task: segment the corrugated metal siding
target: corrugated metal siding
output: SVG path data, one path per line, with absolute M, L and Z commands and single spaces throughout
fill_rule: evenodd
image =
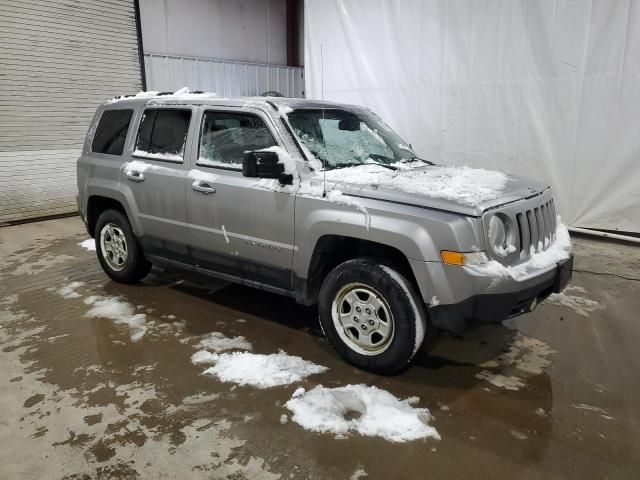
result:
M 141 81 L 134 4 L 133 0 L 1 0 L 0 12 L 0 224 L 25 219 L 74 212 L 76 195 L 75 167 L 89 124 L 97 105 L 114 96 L 141 90 Z
M 252 96 L 259 95 L 267 91 L 277 91 L 288 97 L 304 97 L 304 68 L 295 67 L 237 62 L 225 60 L 149 54 L 145 54 L 145 67 L 147 78 L 147 85 L 149 90 L 165 91 L 173 91 L 186 86 L 194 90 L 201 90 L 214 92 L 221 96 Z

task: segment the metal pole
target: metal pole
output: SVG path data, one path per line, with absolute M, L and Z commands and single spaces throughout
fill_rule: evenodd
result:
M 568 231 L 572 232 L 601 237 L 625 241 L 633 243 L 640 244 L 640 238 L 633 237 L 625 235 L 609 233 L 596 230 L 587 229 L 576 227 L 568 227 Z

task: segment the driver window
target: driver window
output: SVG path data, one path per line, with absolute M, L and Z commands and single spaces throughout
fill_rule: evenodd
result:
M 255 115 L 243 113 L 238 113 L 207 111 L 203 117 L 200 141 L 199 154 L 197 165 L 204 166 L 221 166 L 242 169 L 243 152 L 258 150 L 278 145 L 262 119 Z

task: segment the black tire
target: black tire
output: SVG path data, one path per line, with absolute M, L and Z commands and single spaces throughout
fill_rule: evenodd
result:
M 127 218 L 122 212 L 112 209 L 108 209 L 101 213 L 96 223 L 94 232 L 94 236 L 96 243 L 96 251 L 98 259 L 105 273 L 113 280 L 120 283 L 129 284 L 137 283 L 145 277 L 151 270 L 152 264 L 147 261 Z M 115 270 L 106 258 L 101 245 L 101 233 L 104 227 L 110 224 L 117 226 L 122 232 L 126 241 L 127 258 L 121 270 Z
M 319 295 L 318 308 L 320 324 L 325 334 L 339 355 L 349 363 L 361 369 L 384 375 L 397 373 L 407 367 L 416 353 L 420 350 L 425 334 L 427 323 L 427 314 L 422 301 L 411 282 L 396 270 L 370 259 L 360 258 L 342 263 L 331 271 L 324 280 Z M 393 333 L 383 345 L 384 351 L 370 351 L 365 354 L 355 349 L 360 348 L 353 339 L 355 333 L 360 332 L 354 326 L 342 328 L 343 334 L 338 333 L 337 324 L 342 325 L 339 316 L 344 314 L 345 300 L 341 301 L 345 291 L 359 292 L 357 285 L 364 285 L 380 296 L 391 311 L 393 327 Z M 360 329 L 369 320 L 358 317 Z M 334 321 L 334 300 L 335 306 L 336 321 Z M 346 311 L 351 311 L 349 306 Z

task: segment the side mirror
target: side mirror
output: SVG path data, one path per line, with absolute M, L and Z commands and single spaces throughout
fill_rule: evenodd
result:
M 284 165 L 280 163 L 277 153 L 272 151 L 247 151 L 243 153 L 242 172 L 243 176 L 254 178 L 264 178 L 279 179 L 280 183 L 284 185 L 290 185 L 293 181 L 293 175 L 284 173 Z

